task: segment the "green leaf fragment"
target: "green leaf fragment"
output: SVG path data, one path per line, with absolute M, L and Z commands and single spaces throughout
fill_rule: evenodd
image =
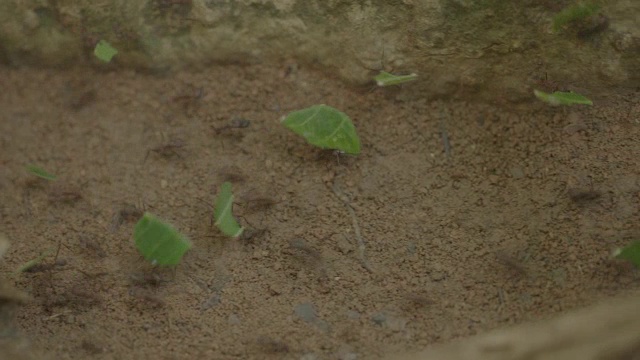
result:
M 570 23 L 577 22 L 585 19 L 598 13 L 601 7 L 596 4 L 588 3 L 586 4 L 582 3 L 578 3 L 570 6 L 564 9 L 553 17 L 553 31 L 557 32 L 564 26 Z
M 107 42 L 104 40 L 100 40 L 94 49 L 94 55 L 99 59 L 104 62 L 110 62 L 113 57 L 119 52 L 114 48 Z
M 336 109 L 326 105 L 316 105 L 305 109 L 292 112 L 282 119 L 283 125 L 297 134 L 302 136 L 311 144 L 323 148 L 333 149 L 356 155 L 360 153 L 360 141 L 353 124 L 350 118 L 344 113 Z
M 184 236 L 170 225 L 157 218 L 151 214 L 146 212 L 138 222 L 135 227 L 134 234 L 134 238 L 136 246 L 145 259 L 154 265 L 169 266 L 178 264 L 185 252 L 191 248 L 191 242 Z
M 35 165 L 27 165 L 27 170 L 34 175 L 47 180 L 51 180 L 52 181 L 56 179 L 56 176 Z
M 639 269 L 640 267 L 640 241 L 634 241 L 625 247 L 616 249 L 612 255 L 616 258 L 626 260 L 630 262 Z
M 534 90 L 534 95 L 539 99 L 550 104 L 555 106 L 560 105 L 571 105 L 576 104 L 589 105 L 593 105 L 592 101 L 582 95 L 572 92 L 561 92 L 557 91 L 551 94 L 538 90 Z
M 396 85 L 416 80 L 418 76 L 414 73 L 407 75 L 396 75 L 383 71 L 381 71 L 374 79 L 377 85 L 381 87 Z
M 19 267 L 16 271 L 15 274 L 26 272 L 30 269 L 39 264 L 48 256 L 54 251 L 52 249 L 48 249 L 40 254 L 39 256 L 26 262 Z
M 244 228 L 239 225 L 232 213 L 233 202 L 232 185 L 228 182 L 222 183 L 222 185 L 215 204 L 214 212 L 215 224 L 224 234 L 235 238 L 241 235 L 244 229 Z

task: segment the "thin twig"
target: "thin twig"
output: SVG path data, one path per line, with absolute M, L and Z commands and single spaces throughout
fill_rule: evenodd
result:
M 350 214 L 355 232 L 356 239 L 357 243 L 358 252 L 358 256 L 361 263 L 364 268 L 371 273 L 373 273 L 373 270 L 369 264 L 365 256 L 365 244 L 363 238 L 362 238 L 357 216 L 346 195 L 341 191 L 336 183 L 335 178 L 332 186 L 332 190 L 339 200 L 343 202 Z
M 445 110 L 441 109 L 440 120 L 440 130 L 443 143 L 446 157 L 448 162 L 452 161 L 451 160 L 451 147 L 449 139 L 447 130 L 446 129 L 445 116 L 444 111 Z

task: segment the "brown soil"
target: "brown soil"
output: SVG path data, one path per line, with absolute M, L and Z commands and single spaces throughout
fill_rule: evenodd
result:
M 559 313 L 640 287 L 637 271 L 609 259 L 610 250 L 639 237 L 640 102 L 637 94 L 613 95 L 591 107 L 560 109 L 534 104 L 528 109 L 506 109 L 454 101 L 430 101 L 411 93 L 411 84 L 399 89 L 352 89 L 315 71 L 290 65 L 216 66 L 202 72 L 155 76 L 129 72 L 60 71 L 0 69 L 0 227 L 12 244 L 1 265 L 7 273 L 48 251 L 41 265 L 15 277 L 15 285 L 34 299 L 17 311 L 17 334 L 56 359 L 112 358 L 125 359 L 209 359 L 250 358 L 333 359 L 376 358 Z M 335 106 L 351 116 L 363 141 L 362 155 L 354 157 L 316 150 L 278 123 L 286 112 L 319 103 Z M 194 245 L 176 269 L 151 269 L 134 248 L 131 233 L 143 209 L 165 219 L 191 238 Z M 212 205 L 218 186 L 225 180 L 233 181 L 238 219 L 251 230 L 241 239 L 224 238 L 211 223 Z M 58 175 L 55 182 L 36 179 L 25 171 L 25 164 L 36 164 Z M 229 128 L 238 118 L 251 121 L 247 128 Z M 355 222 L 359 226 L 364 250 L 358 244 Z

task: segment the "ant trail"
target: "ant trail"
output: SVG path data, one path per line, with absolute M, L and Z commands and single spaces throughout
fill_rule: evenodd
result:
M 166 158 L 173 156 L 180 158 L 182 158 L 182 155 L 180 155 L 179 150 L 185 148 L 186 144 L 184 140 L 180 139 L 173 139 L 168 142 L 157 146 L 148 150 L 147 151 L 143 163 L 145 163 L 149 157 L 150 153 L 155 153 L 161 157 Z
M 504 250 L 496 251 L 496 257 L 498 262 L 510 270 L 517 275 L 525 277 L 528 275 L 528 271 L 526 267 L 518 257 Z
M 62 247 L 62 239 L 59 239 L 58 244 L 55 255 L 53 261 L 53 263 L 55 263 L 57 262 L 61 247 Z
M 225 125 L 218 127 L 213 127 L 213 130 L 216 135 L 218 135 L 227 130 L 240 129 L 248 128 L 251 124 L 251 120 L 243 118 L 238 117 L 233 119 L 230 122 Z
M 336 180 L 335 178 L 332 185 L 332 189 L 337 198 L 345 205 L 352 219 L 356 239 L 358 247 L 358 256 L 362 266 L 368 271 L 372 274 L 374 272 L 365 256 L 365 249 L 366 251 L 365 243 L 362 237 L 359 225 L 357 216 L 347 197 L 341 190 L 337 184 Z
M 415 130 L 415 134 L 416 134 L 426 143 L 428 140 L 424 135 L 419 127 L 414 123 L 407 118 L 405 118 L 405 121 Z
M 286 342 L 274 339 L 270 337 L 266 336 L 259 336 L 256 341 L 259 346 L 264 352 L 273 354 L 282 353 L 288 353 L 290 350 L 290 348 Z
M 321 253 L 305 243 L 305 241 L 301 239 L 294 239 L 289 242 L 289 246 L 292 251 L 291 255 L 303 264 L 311 267 L 318 275 L 321 280 L 327 280 L 328 278 L 327 267 L 323 260 Z

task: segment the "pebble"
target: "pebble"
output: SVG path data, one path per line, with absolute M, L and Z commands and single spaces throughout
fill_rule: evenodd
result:
M 352 245 L 349 242 L 344 236 L 340 236 L 336 243 L 337 246 L 339 251 L 343 254 L 349 254 L 353 249 Z
M 40 22 L 38 14 L 35 11 L 29 10 L 24 13 L 23 23 L 26 29 L 30 30 L 34 30 L 38 28 L 40 26 Z
M 221 300 L 221 299 L 220 295 L 216 292 L 214 293 L 213 293 L 211 297 L 204 302 L 201 307 L 201 310 L 206 310 L 214 307 L 220 304 Z
M 416 252 L 417 247 L 415 242 L 411 241 L 407 246 L 407 251 L 409 255 L 415 254 Z
M 510 169 L 510 172 L 513 178 L 518 179 L 523 178 L 525 175 L 521 167 L 514 167 Z
M 381 326 L 386 322 L 387 318 L 385 314 L 381 312 L 381 313 L 374 314 L 371 318 L 371 322 L 372 320 L 376 325 L 380 325 Z
M 408 320 L 404 318 L 398 317 L 390 317 L 392 318 L 388 318 L 385 324 L 390 330 L 397 331 L 404 331 L 408 322 Z
M 313 322 L 317 319 L 315 309 L 312 303 L 303 303 L 295 306 L 294 311 L 295 314 L 300 318 L 306 322 Z
M 346 313 L 347 317 L 350 319 L 356 320 L 360 318 L 361 316 L 362 315 L 358 312 L 353 310 L 348 310 Z
M 272 284 L 269 286 L 269 290 L 272 296 L 276 296 L 281 294 L 284 292 L 283 288 L 279 285 L 275 284 Z
M 229 315 L 228 319 L 228 323 L 231 325 L 236 325 L 240 324 L 240 319 L 238 315 L 234 313 L 233 313 Z
M 354 352 L 351 346 L 346 345 L 342 345 L 339 349 L 336 354 L 337 359 L 342 360 L 354 360 L 358 359 L 358 354 Z

